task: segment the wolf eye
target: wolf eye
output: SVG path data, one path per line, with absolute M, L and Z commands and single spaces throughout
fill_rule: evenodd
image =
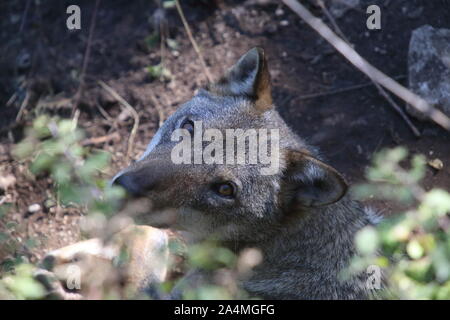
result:
M 180 127 L 180 128 L 188 130 L 191 135 L 193 135 L 194 131 L 194 125 L 193 121 L 192 121 L 188 119 L 184 120 Z
M 223 197 L 231 198 L 235 196 L 236 189 L 235 185 L 231 182 L 227 182 L 225 183 L 220 183 L 215 185 L 215 189 L 216 193 Z

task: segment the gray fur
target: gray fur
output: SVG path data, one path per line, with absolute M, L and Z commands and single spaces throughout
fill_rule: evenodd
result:
M 271 104 L 268 67 L 262 49 L 253 49 L 233 67 L 227 75 L 207 90 L 202 90 L 177 110 L 163 125 L 141 159 L 119 174 L 116 181 L 127 189 L 153 200 L 152 212 L 169 208 L 176 209 L 176 219 L 170 222 L 171 227 L 188 231 L 194 235 L 197 242 L 215 235 L 234 251 L 247 247 L 259 248 L 263 254 L 263 262 L 256 267 L 252 277 L 243 282 L 243 286 L 251 293 L 265 298 L 286 299 L 360 299 L 368 297 L 364 274 L 343 282 L 339 277 L 341 271 L 347 266 L 354 252 L 353 237 L 359 229 L 374 222 L 372 211 L 345 196 L 346 186 L 342 177 L 332 168 L 322 162 L 315 148 L 310 146 L 289 128 Z M 276 175 L 264 176 L 259 173 L 259 165 L 174 165 L 170 159 L 170 151 L 176 143 L 170 140 L 170 134 L 188 117 L 193 120 L 202 120 L 204 128 L 237 129 L 279 128 L 280 132 L 281 169 Z M 239 189 L 235 199 L 223 199 L 211 191 L 210 184 L 221 179 L 234 181 Z M 148 223 L 153 225 L 152 214 L 148 213 Z

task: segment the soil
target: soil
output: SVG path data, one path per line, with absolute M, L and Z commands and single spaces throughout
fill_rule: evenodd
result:
M 14 204 L 6 219 L 18 223 L 14 235 L 24 244 L 29 237 L 38 237 L 41 241 L 26 253 L 36 262 L 47 251 L 75 242 L 80 238 L 78 223 L 81 214 L 75 210 L 53 208 L 30 214 L 27 207 L 38 202 L 42 207 L 52 183 L 47 179 L 31 179 L 23 166 L 11 157 L 11 146 L 20 140 L 36 114 L 44 111 L 69 117 L 75 100 L 79 102 L 80 116 L 79 123 L 93 139 L 118 132 L 120 137 L 94 146 L 113 153 L 112 173 L 127 165 L 127 142 L 134 121 L 97 83 L 102 80 L 114 89 L 135 108 L 141 118 L 132 158 L 137 158 L 144 150 L 162 120 L 193 95 L 194 91 L 207 83 L 203 70 L 175 9 L 159 10 L 155 1 L 100 1 L 80 98 L 77 100 L 95 1 L 76 1 L 81 9 L 82 30 L 67 30 L 66 25 L 66 8 L 75 1 L 35 2 L 31 1 L 9 1 L 0 3 L 0 168 L 2 176 L 13 174 L 16 183 L 2 194 L 2 202 Z M 257 45 L 265 48 L 273 81 L 273 96 L 279 112 L 298 134 L 319 147 L 329 163 L 338 169 L 352 185 L 365 180 L 364 173 L 373 154 L 383 148 L 404 145 L 413 153 L 420 153 L 431 159 L 440 158 L 444 164 L 443 170 L 428 169 L 423 184 L 426 189 L 437 187 L 450 189 L 450 134 L 432 123 L 411 119 L 423 135 L 417 139 L 402 119 L 365 76 L 358 71 L 293 13 L 278 1 L 262 0 L 237 1 L 225 0 L 208 1 L 184 0 L 182 5 L 193 34 L 201 49 L 211 73 L 217 79 L 243 53 Z M 403 84 L 407 85 L 407 54 L 411 31 L 425 24 L 440 28 L 450 28 L 450 3 L 446 0 L 371 0 L 369 4 L 379 4 L 382 10 L 382 29 L 369 31 L 366 26 L 365 0 L 359 8 L 349 10 L 336 21 L 356 50 L 371 63 Z M 158 42 L 152 47 L 150 37 L 160 24 L 176 45 L 161 50 Z M 152 79 L 147 68 L 162 61 L 172 75 L 170 79 Z M 386 214 L 396 212 L 396 205 L 384 202 L 374 202 Z M 321 10 L 310 1 L 308 6 L 314 14 L 329 22 Z M 22 105 L 20 120 L 15 119 Z M 396 100 L 403 108 L 404 102 Z

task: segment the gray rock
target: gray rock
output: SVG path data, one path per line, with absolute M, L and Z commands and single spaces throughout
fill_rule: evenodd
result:
M 30 205 L 28 208 L 28 212 L 31 213 L 35 213 L 41 210 L 41 206 L 38 204 L 37 203 Z
M 436 29 L 428 25 L 425 25 L 413 31 L 410 42 L 408 58 L 409 72 L 409 88 L 424 99 L 433 106 L 441 110 L 448 116 L 450 116 L 450 29 Z M 424 115 L 409 107 L 407 112 L 421 119 L 427 118 Z

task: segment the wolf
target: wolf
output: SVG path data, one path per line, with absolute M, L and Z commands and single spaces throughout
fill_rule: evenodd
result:
M 372 211 L 359 202 L 351 199 L 347 193 L 348 187 L 342 175 L 324 161 L 318 150 L 296 134 L 281 117 L 273 104 L 269 69 L 263 48 L 253 48 L 242 56 L 218 81 L 200 90 L 167 119 L 154 136 L 145 152 L 140 159 L 121 171 L 113 178 L 112 183 L 125 189 L 130 198 L 145 198 L 153 203 L 147 214 L 148 231 L 153 234 L 157 233 L 155 227 L 168 227 L 190 233 L 193 242 L 200 242 L 214 236 L 224 246 L 235 252 L 250 248 L 257 248 L 262 254 L 262 262 L 254 268 L 250 277 L 242 281 L 242 287 L 252 295 L 267 299 L 365 299 L 371 296 L 371 289 L 366 285 L 367 275 L 361 274 L 345 279 L 341 277 L 355 253 L 354 236 L 362 228 L 376 223 L 378 218 Z M 225 130 L 242 129 L 237 135 L 244 140 L 247 130 L 277 130 L 278 134 L 269 136 L 266 142 L 277 146 L 276 150 L 266 150 L 277 163 L 277 170 L 270 174 L 262 174 L 262 163 L 216 161 L 211 163 L 173 163 L 173 151 L 179 142 L 174 139 L 174 132 L 178 130 L 186 137 L 199 135 L 197 122 L 202 123 L 202 130 L 214 130 L 225 138 L 215 146 L 227 145 Z M 172 213 L 166 222 L 152 221 L 152 212 L 161 212 L 170 208 Z M 165 235 L 160 231 L 159 239 L 165 239 Z M 248 144 L 244 144 L 245 151 L 250 152 Z M 207 142 L 201 140 L 201 149 Z

